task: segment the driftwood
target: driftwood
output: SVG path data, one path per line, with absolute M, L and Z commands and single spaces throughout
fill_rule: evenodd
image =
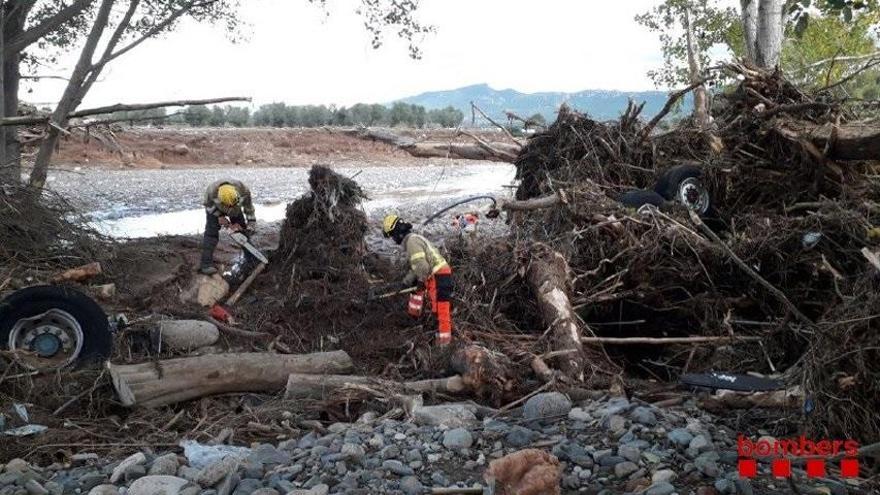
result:
M 590 344 L 598 343 L 603 344 L 626 345 L 662 345 L 685 344 L 694 344 L 717 343 L 742 341 L 746 342 L 761 341 L 761 337 L 755 337 L 745 336 L 741 337 L 731 336 L 697 336 L 695 337 L 673 337 L 663 338 L 641 337 L 585 337 L 581 339 L 581 343 Z
M 53 277 L 52 281 L 53 283 L 66 282 L 79 282 L 98 275 L 102 274 L 102 268 L 101 264 L 97 262 L 93 262 L 85 265 L 69 269 Z
M 118 104 L 102 107 L 80 110 L 69 114 L 68 119 L 112 113 L 122 111 L 136 111 L 176 106 L 202 105 L 238 101 L 250 103 L 251 99 L 246 97 L 225 97 L 220 98 L 193 100 L 181 100 L 141 104 Z M 47 115 L 41 116 L 31 116 L 21 116 L 0 118 L 0 126 L 19 125 L 28 125 L 47 124 L 51 117 Z
M 524 200 L 498 199 L 498 208 L 509 211 L 532 211 L 542 209 L 552 208 L 566 203 L 567 199 L 564 190 L 558 190 L 556 194 Z
M 699 406 L 710 411 L 728 411 L 732 409 L 750 409 L 756 407 L 762 408 L 795 409 L 802 407 L 804 397 L 803 392 L 798 386 L 791 389 L 763 392 L 754 392 L 748 393 L 725 390 L 719 390 L 716 394 L 703 398 L 698 401 Z
M 283 389 L 291 373 L 344 373 L 352 370 L 353 364 L 348 354 L 342 351 L 299 355 L 289 355 L 257 353 L 225 354 L 173 359 L 132 365 L 106 365 L 121 404 L 130 407 L 157 407 L 211 395 L 235 392 L 273 392 Z
M 569 278 L 569 267 L 563 255 L 542 244 L 534 244 L 526 273 L 526 279 L 537 299 L 544 321 L 552 335 L 552 346 L 554 351 L 559 351 L 559 368 L 567 377 L 577 380 L 583 379 L 584 359 L 580 328 L 566 289 Z
M 330 132 L 339 133 L 361 139 L 380 142 L 394 146 L 406 152 L 415 157 L 426 158 L 446 158 L 513 162 L 520 150 L 519 146 L 506 143 L 488 143 L 469 133 L 463 132 L 459 133 L 474 139 L 476 143 L 428 142 L 420 142 L 408 137 L 398 135 L 388 130 L 361 127 L 353 129 L 335 129 L 325 128 Z
M 285 399 L 325 399 L 331 396 L 338 395 L 344 389 L 362 390 L 362 386 L 384 391 L 398 391 L 408 393 L 438 393 L 457 394 L 465 391 L 466 387 L 461 377 L 456 375 L 451 377 L 408 382 L 398 382 L 365 376 L 291 373 L 288 378 L 285 393 Z
M 819 125 L 806 122 L 785 120 L 776 123 L 775 130 L 781 135 L 791 139 L 803 138 L 807 140 L 820 149 L 824 149 L 829 144 L 828 158 L 836 160 L 875 160 L 880 154 L 880 127 L 858 123 L 841 124 L 837 126 L 829 124 Z
M 248 276 L 231 296 L 227 300 L 225 304 L 229 307 L 234 306 L 251 285 L 257 276 L 264 271 L 266 267 L 266 263 L 260 263 Z

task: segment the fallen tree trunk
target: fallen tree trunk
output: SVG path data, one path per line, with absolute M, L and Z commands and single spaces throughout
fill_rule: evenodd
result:
M 284 388 L 291 373 L 344 373 L 353 370 L 351 358 L 343 351 L 300 355 L 290 355 L 255 353 L 225 354 L 173 359 L 130 365 L 107 365 L 115 389 L 122 404 L 129 407 L 157 407 L 211 395 L 234 392 L 273 392 Z
M 330 132 L 339 133 L 361 139 L 385 143 L 396 147 L 415 157 L 426 158 L 443 158 L 500 161 L 512 163 L 516 158 L 521 148 L 517 145 L 506 143 L 488 143 L 471 134 L 462 132 L 462 134 L 472 138 L 476 143 L 432 142 L 419 142 L 412 138 L 401 136 L 384 129 L 361 128 L 349 129 L 326 129 Z
M 569 269 L 564 257 L 544 244 L 536 243 L 532 248 L 531 257 L 529 261 L 526 278 L 538 301 L 545 324 L 549 327 L 552 334 L 552 349 L 558 352 L 559 369 L 570 378 L 577 380 L 583 380 L 585 362 L 580 329 L 566 289 Z
M 102 274 L 102 265 L 98 262 L 94 262 L 88 264 L 69 269 L 59 274 L 52 278 L 52 283 L 69 282 L 80 282 L 98 275 Z
M 875 160 L 880 154 L 880 127 L 861 123 L 842 124 L 838 126 L 828 124 L 820 125 L 799 121 L 779 121 L 774 128 L 782 135 L 789 139 L 805 138 L 821 150 L 830 144 L 828 151 L 828 158 L 836 160 Z
M 691 337 L 672 337 L 664 338 L 642 337 L 585 337 L 580 340 L 584 343 L 589 344 L 597 343 L 602 344 L 627 345 L 662 345 L 685 344 L 698 344 L 715 343 L 734 342 L 738 341 L 749 342 L 761 341 L 762 337 L 744 336 L 740 337 L 732 336 L 693 336 Z
M 411 393 L 460 393 L 467 389 L 462 378 L 458 375 L 446 378 L 425 380 L 409 382 L 396 382 L 372 377 L 348 375 L 323 375 L 292 373 L 288 378 L 285 393 L 285 399 L 324 399 L 330 396 L 338 396 L 343 389 L 350 388 L 356 392 L 366 387 L 388 392 L 395 391 Z

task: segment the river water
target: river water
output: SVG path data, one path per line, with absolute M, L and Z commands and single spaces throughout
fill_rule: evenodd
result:
M 287 203 L 308 191 L 307 168 L 247 168 L 218 167 L 214 168 L 159 170 L 90 170 L 53 173 L 48 183 L 49 188 L 65 196 L 87 215 L 99 230 L 116 238 L 140 238 L 161 235 L 186 235 L 202 233 L 204 225 L 204 211 L 201 203 L 205 188 L 213 181 L 224 178 L 235 178 L 247 184 L 252 191 L 258 221 L 271 223 L 283 219 Z M 333 167 L 337 172 L 356 179 L 371 198 L 362 205 L 373 222 L 388 212 L 399 212 L 417 221 L 456 201 L 477 195 L 510 195 L 514 181 L 515 167 L 505 164 L 468 164 L 447 166 L 377 167 Z M 464 209 L 488 205 L 487 199 L 460 208 Z

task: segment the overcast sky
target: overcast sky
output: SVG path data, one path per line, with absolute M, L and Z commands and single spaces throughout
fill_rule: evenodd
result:
M 423 60 L 410 60 L 405 44 L 389 35 L 383 48 L 373 50 L 356 10 L 358 0 L 328 0 L 329 17 L 305 0 L 242 0 L 241 18 L 248 24 L 246 41 L 233 45 L 221 28 L 187 22 L 163 38 L 151 40 L 110 64 L 85 101 L 83 106 L 237 95 L 253 97 L 255 105 L 277 100 L 297 104 L 316 103 L 349 105 L 358 102 L 385 102 L 426 91 L 450 89 L 484 82 L 497 89 L 511 88 L 525 92 L 600 89 L 641 90 L 654 88 L 645 72 L 661 63 L 658 38 L 634 22 L 634 16 L 651 8 L 657 0 L 422 0 L 418 16 L 422 21 L 435 25 L 438 32 L 428 35 L 421 44 Z M 58 81 L 24 84 L 23 100 L 46 104 L 57 100 L 63 88 Z M 73 58 L 65 57 L 58 67 L 40 69 L 39 74 L 69 74 Z

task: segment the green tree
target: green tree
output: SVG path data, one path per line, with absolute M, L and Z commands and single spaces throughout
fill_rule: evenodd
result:
M 216 105 L 211 108 L 211 114 L 208 120 L 208 125 L 214 127 L 223 127 L 226 123 L 226 115 L 223 108 Z
M 209 124 L 212 114 L 211 110 L 205 105 L 188 106 L 184 112 L 184 119 L 187 124 L 196 127 L 201 127 Z
M 374 104 L 370 106 L 371 116 L 369 125 L 390 125 L 391 121 L 390 112 L 385 106 L 378 104 Z
M 449 128 L 458 126 L 464 118 L 464 113 L 452 106 L 447 106 L 446 108 L 440 109 L 435 109 L 428 112 L 428 121 L 440 125 L 438 126 Z
M 248 126 L 250 122 L 250 110 L 248 107 L 230 106 L 225 107 L 226 122 L 233 127 L 239 128 Z
M 411 105 L 400 102 L 395 102 L 389 112 L 389 122 L 391 126 L 397 126 L 409 124 L 412 120 L 411 109 Z

